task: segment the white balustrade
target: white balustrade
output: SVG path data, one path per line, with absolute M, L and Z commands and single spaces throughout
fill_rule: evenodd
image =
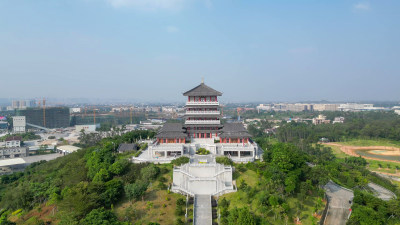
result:
M 186 120 L 185 123 L 186 125 L 190 125 L 205 124 L 209 124 L 218 125 L 220 124 L 220 120 Z
M 186 111 L 186 113 L 184 114 L 189 115 L 219 115 L 220 113 L 220 111 Z
M 186 104 L 187 106 L 192 105 L 219 105 L 219 102 L 217 101 L 213 102 L 186 102 Z

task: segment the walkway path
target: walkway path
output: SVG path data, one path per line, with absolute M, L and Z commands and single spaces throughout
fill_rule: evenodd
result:
M 194 217 L 193 224 L 196 225 L 211 225 L 212 223 L 212 214 L 211 199 L 211 195 L 195 195 L 194 204 Z
M 329 181 L 324 187 L 329 200 L 329 206 L 327 214 L 325 219 L 324 224 L 329 225 L 345 225 L 350 213 L 351 203 L 353 199 L 354 195 L 352 191 L 344 188 L 331 181 Z
M 385 201 L 387 201 L 396 198 L 396 195 L 394 193 L 387 189 L 381 186 L 371 182 L 369 184 L 368 182 L 368 187 L 369 187 L 375 192 L 377 197 Z

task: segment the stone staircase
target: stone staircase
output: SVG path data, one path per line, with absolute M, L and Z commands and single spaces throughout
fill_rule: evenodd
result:
M 211 195 L 195 195 L 194 200 L 193 225 L 212 225 L 212 212 L 211 199 Z

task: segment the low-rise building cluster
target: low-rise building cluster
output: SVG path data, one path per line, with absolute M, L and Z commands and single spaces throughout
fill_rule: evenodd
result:
M 376 107 L 372 104 L 347 103 L 339 104 L 325 104 L 315 103 L 317 104 L 311 103 L 274 103 L 270 104 L 260 104 L 255 108 L 259 111 L 263 110 L 264 111 L 291 111 L 295 112 L 310 111 L 316 111 L 320 112 L 325 111 L 342 111 L 349 112 L 372 111 L 385 111 L 394 110 L 396 113 L 396 110 L 400 110 L 400 108 L 392 107 L 394 108 L 386 107 Z

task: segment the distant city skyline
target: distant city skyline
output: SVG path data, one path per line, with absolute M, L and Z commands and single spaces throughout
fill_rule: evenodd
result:
M 153 0 L 82 0 L 34 1 L 22 0 L 20 1 L 0 1 L 0 77 L 2 86 L 0 92 L 0 99 L 27 99 L 36 98 L 109 100 L 114 99 L 128 99 L 140 102 L 183 102 L 187 100 L 180 94 L 201 82 L 203 76 L 207 85 L 223 92 L 222 101 L 227 102 L 272 102 L 287 101 L 294 102 L 327 100 L 347 102 L 364 101 L 399 101 L 400 53 L 400 28 L 399 1 L 351 1 L 343 0 L 327 2 L 313 1 L 301 1 L 289 2 L 271 1 Z

